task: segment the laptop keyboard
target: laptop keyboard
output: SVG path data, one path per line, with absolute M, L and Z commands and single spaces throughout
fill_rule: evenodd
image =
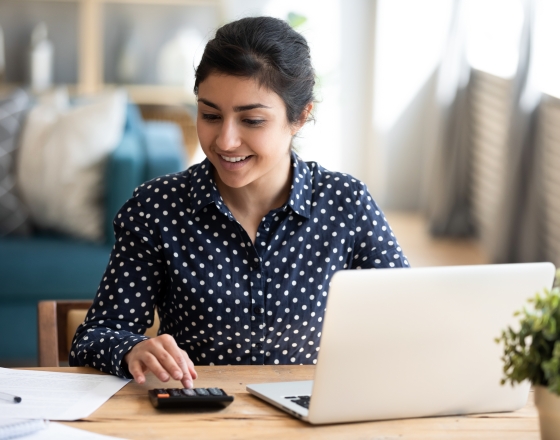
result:
M 285 396 L 284 398 L 289 400 L 307 409 L 309 409 L 310 397 L 312 396 L 308 395 L 303 395 L 301 396 Z

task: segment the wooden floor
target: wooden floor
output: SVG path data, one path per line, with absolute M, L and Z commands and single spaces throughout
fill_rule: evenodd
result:
M 429 235 L 427 225 L 421 214 L 413 212 L 389 212 L 384 213 L 400 245 L 408 259 L 412 267 L 484 264 L 489 262 L 477 240 L 472 239 L 434 238 Z

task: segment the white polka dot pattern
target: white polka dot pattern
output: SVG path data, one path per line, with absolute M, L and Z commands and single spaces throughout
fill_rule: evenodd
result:
M 223 202 L 213 180 L 213 169 L 208 159 L 178 174 L 161 177 L 141 185 L 115 218 L 116 243 L 93 305 L 83 325 L 78 329 L 70 355 L 70 365 L 88 365 L 120 376 L 131 377 L 125 366 L 121 367 L 122 358 L 136 343 L 147 338 L 143 334 L 152 323 L 155 306 L 161 319 L 160 333 L 170 333 L 196 364 L 305 364 L 316 363 L 329 284 L 332 276 L 338 269 L 407 267 L 408 263 L 382 213 L 370 196 L 364 184 L 348 175 L 328 171 L 313 162 L 306 163 L 293 154 L 293 180 L 289 200 L 284 206 L 268 213 L 260 223 L 254 244 Z

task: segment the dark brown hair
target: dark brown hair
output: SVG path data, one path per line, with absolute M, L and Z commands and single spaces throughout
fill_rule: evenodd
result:
M 279 95 L 285 103 L 288 123 L 294 123 L 299 120 L 306 106 L 314 100 L 313 90 L 315 82 L 315 74 L 311 62 L 310 52 L 306 39 L 283 21 L 272 17 L 248 17 L 227 24 L 218 29 L 214 38 L 207 43 L 200 64 L 196 70 L 194 91 L 197 96 L 199 85 L 211 74 L 216 73 L 257 79 L 258 83 Z

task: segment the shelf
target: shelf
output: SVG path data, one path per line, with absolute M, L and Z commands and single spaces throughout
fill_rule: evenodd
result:
M 187 105 L 190 106 L 196 105 L 196 98 L 192 92 L 187 90 L 182 87 L 158 85 L 105 84 L 99 91 L 109 90 L 122 87 L 126 90 L 131 101 L 137 104 L 149 104 L 160 105 L 183 106 Z M 0 94 L 6 94 L 19 87 L 27 89 L 28 85 L 20 83 L 0 83 Z M 81 95 L 78 84 L 57 84 L 52 88 L 59 87 L 66 87 L 71 95 Z
M 104 71 L 104 63 L 112 67 L 113 58 L 108 62 L 104 57 L 108 51 L 104 40 L 106 31 L 105 27 L 110 19 L 107 12 L 116 7 L 131 7 L 130 19 L 134 19 L 134 12 L 143 7 L 150 6 L 161 8 L 182 6 L 191 7 L 211 7 L 213 11 L 215 24 L 210 25 L 210 29 L 218 26 L 224 21 L 225 13 L 225 0 L 32 0 L 23 0 L 32 3 L 36 1 L 43 3 L 65 3 L 77 5 L 77 64 L 77 78 L 76 90 L 78 94 L 85 95 L 98 93 L 108 86 L 113 88 L 116 78 Z M 140 103 L 163 104 L 195 104 L 193 92 L 186 90 L 179 86 L 169 86 L 154 84 L 153 73 L 144 84 L 125 85 L 133 101 Z M 144 78 L 133 78 L 134 81 L 144 82 Z M 140 7 L 135 9 L 136 4 Z
M 182 105 L 186 104 L 191 105 L 196 105 L 196 100 L 192 91 L 189 91 L 182 87 L 157 85 L 122 85 L 127 91 L 131 100 L 138 104 L 178 105 Z M 108 85 L 110 86 L 119 87 L 119 85 Z

